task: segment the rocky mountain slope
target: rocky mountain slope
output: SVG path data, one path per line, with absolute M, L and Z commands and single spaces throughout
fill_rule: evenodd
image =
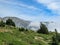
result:
M 28 21 L 15 17 L 5 17 L 1 19 L 5 22 L 6 22 L 6 20 L 10 18 L 11 19 L 15 22 L 17 28 L 18 27 L 22 27 L 27 28 L 30 23 L 30 21 Z
M 22 27 L 30 29 L 35 31 L 39 29 L 40 27 L 40 22 L 34 22 L 28 21 L 15 17 L 7 17 L 1 18 L 0 16 L 0 20 L 3 20 L 5 23 L 8 18 L 12 19 L 15 23 L 17 27 Z M 55 31 L 53 30 L 57 29 L 59 33 L 60 31 L 60 23 L 54 22 L 41 22 L 43 23 L 48 27 L 49 31 Z

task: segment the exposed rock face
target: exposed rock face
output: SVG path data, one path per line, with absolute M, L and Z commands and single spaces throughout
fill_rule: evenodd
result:
M 6 21 L 6 20 L 10 18 L 11 19 L 15 22 L 17 28 L 18 27 L 22 27 L 27 28 L 30 23 L 30 21 L 28 21 L 15 17 L 3 17 L 5 18 L 1 18 L 5 23 Z

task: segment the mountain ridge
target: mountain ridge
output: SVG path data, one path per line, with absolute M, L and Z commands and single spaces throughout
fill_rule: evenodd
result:
M 27 27 L 30 23 L 30 21 L 28 21 L 15 17 L 2 17 L 4 18 L 0 18 L 1 21 L 2 19 L 5 23 L 7 19 L 12 19 L 15 23 L 17 28 L 18 27 L 22 27 L 27 28 Z
M 21 19 L 17 17 L 5 17 L 1 18 L 0 16 L 0 20 L 3 20 L 5 23 L 8 18 L 9 18 L 13 20 L 15 22 L 16 26 L 17 27 L 21 27 L 25 28 L 36 31 L 40 28 L 40 24 L 41 22 L 37 22 L 27 21 L 23 19 Z M 49 22 L 45 22 L 44 20 L 44 22 L 42 20 L 42 24 L 43 23 L 46 25 L 49 31 L 54 31 L 55 29 L 59 30 L 57 31 L 60 32 L 59 29 L 60 29 L 59 26 L 60 28 L 60 23 L 52 22 L 54 21 Z

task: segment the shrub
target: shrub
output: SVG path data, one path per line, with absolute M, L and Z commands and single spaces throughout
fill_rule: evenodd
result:
M 58 37 L 58 33 L 56 29 L 55 30 L 55 35 L 53 35 L 52 40 L 52 41 L 51 45 L 59 45 Z
M 52 38 L 52 42 L 51 45 L 59 45 L 58 40 L 57 41 L 56 37 L 53 36 Z
M 13 45 L 13 43 L 9 43 L 9 45 Z
M 19 28 L 19 31 L 25 31 L 25 29 L 23 28 Z
M 60 42 L 60 35 L 55 28 L 56 37 L 59 42 Z

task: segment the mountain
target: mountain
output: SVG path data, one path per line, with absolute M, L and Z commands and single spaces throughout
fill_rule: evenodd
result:
M 40 27 L 40 22 L 36 22 L 28 21 L 15 17 L 7 17 L 1 18 L 0 16 L 0 20 L 4 20 L 2 21 L 6 22 L 6 20 L 10 18 L 11 19 L 15 22 L 17 28 L 18 27 L 22 27 L 27 28 L 31 30 L 37 31 Z M 49 21 L 51 22 L 44 22 L 46 21 L 42 22 L 43 23 L 46 25 L 49 31 L 55 31 L 53 30 L 57 29 L 59 33 L 60 31 L 60 23 L 59 22 L 55 22 Z
M 30 23 L 30 21 L 28 21 L 15 17 L 5 17 L 4 16 L 3 21 L 6 22 L 6 20 L 10 18 L 11 19 L 15 22 L 17 28 L 18 27 L 22 27 L 27 28 L 27 27 Z

